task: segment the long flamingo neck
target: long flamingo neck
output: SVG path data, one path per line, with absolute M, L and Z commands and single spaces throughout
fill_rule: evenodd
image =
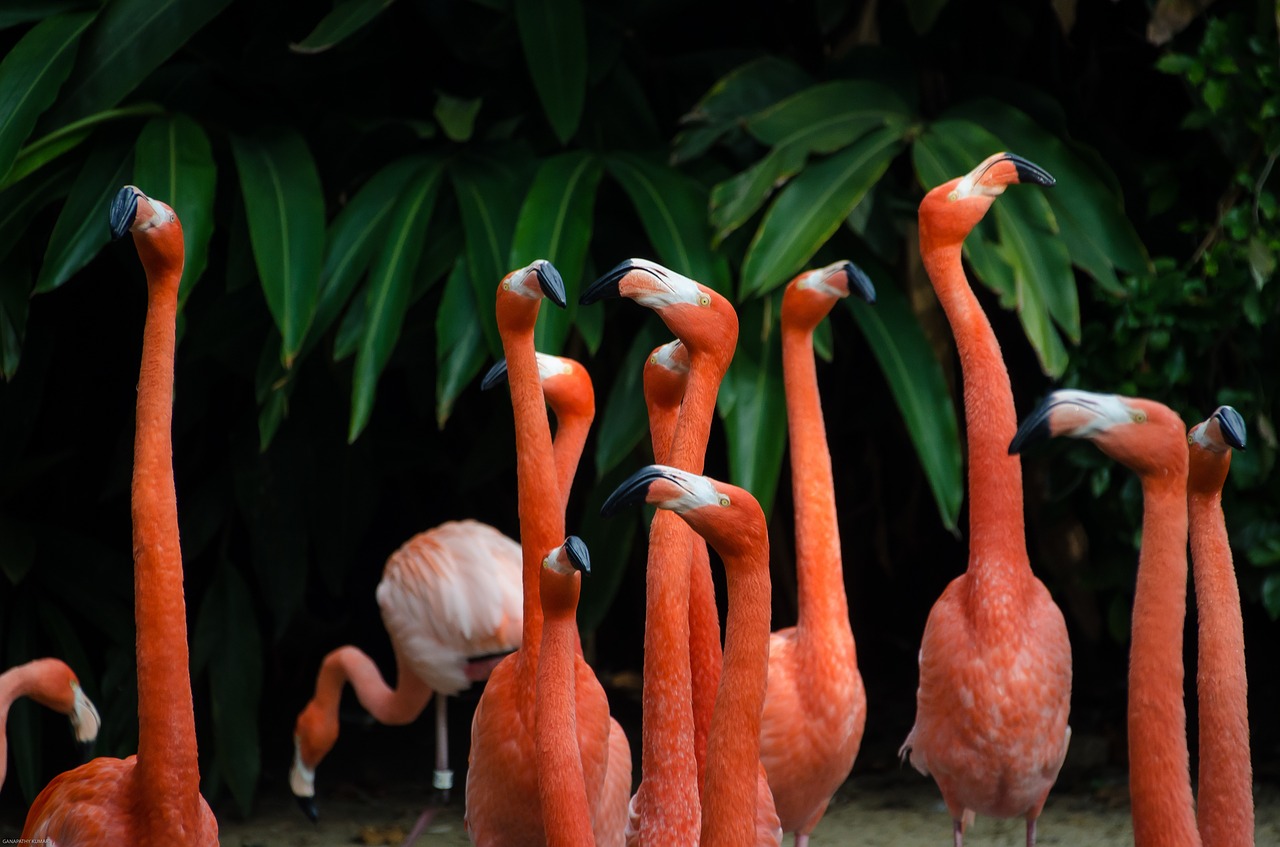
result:
M 194 825 L 199 811 L 199 778 L 187 638 L 187 629 L 172 452 L 172 416 L 179 267 L 156 279 L 148 268 L 148 308 L 145 323 L 137 401 L 132 501 L 139 726 L 139 740 L 136 771 L 146 806 L 176 808 L 177 821 L 164 811 L 150 816 L 158 833 L 166 832 L 165 826 L 185 822 Z
M 811 329 L 790 327 L 784 322 L 782 333 L 782 352 L 795 511 L 798 605 L 797 629 L 803 638 L 820 634 L 843 635 L 831 647 L 842 646 L 845 654 L 852 648 L 844 583 L 831 460 L 818 388 Z M 820 622 L 845 622 L 844 626 L 822 627 Z
M 768 540 L 757 540 L 748 553 L 725 559 L 728 601 L 724 654 L 724 671 L 716 698 L 707 753 L 708 765 L 702 799 L 702 847 L 733 847 L 755 843 L 761 716 L 767 681 L 768 649 L 770 625 L 770 583 L 768 569 Z
M 58 659 L 37 659 L 12 668 L 0 675 L 0 725 L 2 725 L 9 708 L 15 700 L 21 697 L 29 697 L 45 707 L 66 713 L 70 712 L 74 706 L 67 666 Z
M 541 649 L 537 671 L 536 698 L 536 760 L 539 793 L 547 844 L 551 847 L 576 847 L 595 844 L 576 727 L 575 668 L 578 641 L 576 623 L 571 609 L 558 608 L 547 612 L 543 624 Z
M 1025 539 L 1022 482 L 1020 456 L 1008 454 L 1008 447 L 1016 431 L 1017 423 L 1010 381 L 997 339 L 963 272 L 960 246 L 929 247 L 922 232 L 922 259 L 955 336 L 963 377 L 969 474 L 970 571 L 1001 571 L 1001 580 L 1030 578 Z
M 567 414 L 563 416 L 557 416 L 557 428 L 553 444 L 554 460 L 561 499 L 561 513 L 567 510 L 573 481 L 581 459 L 592 421 L 591 417 Z
M 1130 783 L 1135 840 L 1137 847 L 1156 845 L 1199 845 L 1190 783 L 1183 686 L 1182 642 L 1186 604 L 1187 542 L 1186 470 L 1183 464 L 1179 472 L 1143 478 L 1144 506 L 1143 531 L 1132 618 L 1129 682 L 1128 727 L 1131 766 Z
M 685 395 L 681 404 L 667 462 L 671 466 L 698 474 L 702 474 L 711 426 L 714 415 L 716 398 L 726 367 L 719 359 L 710 355 L 691 352 L 690 367 Z
M 403 725 L 417 717 L 432 695 L 432 691 L 415 675 L 408 670 L 397 650 L 397 689 L 391 688 L 371 658 L 354 646 L 347 645 L 331 652 L 322 664 L 317 682 L 316 699 L 332 709 L 335 719 L 344 683 L 350 683 L 360 703 L 379 723 L 387 725 Z
M 1252 845 L 1255 838 L 1243 629 L 1239 594 L 1221 502 L 1221 490 L 1192 492 L 1187 501 L 1198 620 L 1199 766 L 1198 825 L 1205 844 L 1212 847 Z

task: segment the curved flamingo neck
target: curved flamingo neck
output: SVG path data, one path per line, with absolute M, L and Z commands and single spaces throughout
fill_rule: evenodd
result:
M 969 574 L 978 576 L 980 583 L 992 577 L 1003 582 L 1030 577 L 1025 539 L 1021 466 L 1019 455 L 1008 455 L 1008 447 L 1016 431 L 1017 423 L 1010 381 L 997 339 L 963 272 L 960 244 L 935 246 L 923 218 L 921 222 L 921 251 L 923 262 L 953 331 L 962 369 L 968 453 L 970 546 Z
M 151 807 L 179 804 L 178 819 L 194 828 L 199 816 L 199 778 L 187 638 L 187 629 L 172 452 L 172 416 L 178 287 L 181 271 L 181 263 L 168 264 L 157 274 L 147 262 L 148 300 L 138 384 L 132 498 L 133 543 L 135 554 L 135 603 L 138 688 L 139 736 L 136 772 L 143 803 Z M 158 838 L 173 822 L 167 813 L 148 815 Z M 145 262 L 150 253 L 139 251 Z
M 25 696 L 48 708 L 67 714 L 71 713 L 74 708 L 74 698 L 71 688 L 72 677 L 69 668 L 59 659 L 45 658 L 33 660 L 9 669 L 0 675 L 0 728 L 2 728 L 8 711 L 14 701 Z
M 1130 782 L 1135 845 L 1199 846 L 1190 782 L 1183 687 L 1182 639 L 1186 605 L 1187 545 L 1186 464 L 1178 462 L 1164 475 L 1142 477 L 1144 500 L 1143 531 L 1133 609 L 1129 680 L 1128 729 L 1131 767 Z
M 561 512 L 566 513 L 571 492 L 572 484 L 583 453 L 593 417 L 576 414 L 557 415 L 556 433 L 553 443 L 554 461 L 559 490 L 561 494 Z
M 755 843 L 761 718 L 766 689 L 770 624 L 770 589 L 767 536 L 753 535 L 743 551 L 723 557 L 727 576 L 728 612 L 726 622 L 723 672 L 715 703 L 708 743 L 706 777 L 702 796 L 701 847 L 736 847 Z
M 784 319 L 782 327 L 782 351 L 795 515 L 798 616 L 796 628 L 802 638 L 825 636 L 831 647 L 847 654 L 853 647 L 848 621 L 848 609 L 843 576 L 832 467 L 818 387 L 811 328 L 790 326 Z
M 1230 462 L 1230 453 L 1212 454 L 1193 445 L 1191 455 L 1188 512 L 1198 623 L 1199 761 L 1197 823 L 1204 843 L 1210 847 L 1253 845 L 1255 836 L 1243 629 L 1239 595 L 1221 500 L 1221 486 Z
M 588 847 L 595 844 L 591 823 L 591 811 L 586 791 L 576 723 L 575 671 L 578 637 L 574 613 L 580 588 L 577 577 L 543 572 L 543 599 L 554 593 L 555 604 L 545 604 L 541 649 L 537 671 L 536 696 L 536 760 L 539 794 L 547 844 L 551 847 Z
M 334 650 L 324 658 L 317 680 L 315 701 L 332 710 L 335 720 L 344 683 L 350 683 L 360 703 L 377 722 L 386 725 L 401 725 L 414 720 L 429 701 L 433 693 L 429 687 L 408 670 L 397 651 L 397 688 L 391 688 L 371 658 L 354 646 L 349 645 Z

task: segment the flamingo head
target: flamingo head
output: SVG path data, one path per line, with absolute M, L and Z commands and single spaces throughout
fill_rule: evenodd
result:
M 539 374 L 546 401 L 559 420 L 569 416 L 590 420 L 594 418 L 595 408 L 593 386 L 589 375 L 584 366 L 572 359 L 539 352 L 536 356 Z M 486 390 L 507 381 L 507 360 L 503 358 L 493 365 L 482 380 L 481 389 Z
M 1172 468 L 1186 468 L 1185 427 L 1179 416 L 1165 405 L 1149 400 L 1063 388 L 1048 395 L 1020 426 L 1009 447 L 1010 454 L 1020 453 L 1026 446 L 1056 436 L 1063 436 L 1090 440 L 1107 455 L 1143 476 L 1165 474 Z
M 745 489 L 670 466 L 655 464 L 644 467 L 622 482 L 602 505 L 601 514 L 609 517 L 625 506 L 643 502 L 676 513 L 725 558 L 747 551 L 752 544 L 767 538 L 763 513 L 756 499 Z
M 1209 418 L 1191 428 L 1187 437 L 1189 448 L 1189 489 L 1199 493 L 1213 494 L 1221 491 L 1230 465 L 1232 449 L 1245 449 L 1246 435 L 1246 424 L 1239 412 L 1230 406 L 1224 405 L 1215 410 Z
M 646 360 L 643 373 L 644 394 L 648 405 L 668 409 L 678 408 L 683 398 L 687 383 L 690 364 L 688 350 L 678 338 L 654 349 Z
M 25 666 L 32 671 L 32 686 L 27 694 L 38 703 L 68 717 L 76 741 L 85 753 L 89 753 L 101 727 L 101 718 L 95 706 L 84 692 L 76 675 L 66 663 L 57 659 L 37 659 Z
M 791 280 L 784 293 L 781 316 L 785 325 L 811 331 L 825 318 L 838 300 L 847 297 L 853 290 L 867 303 L 874 303 L 876 296 L 874 286 L 869 278 L 859 267 L 848 261 L 842 260 L 822 268 L 803 272 Z
M 68 715 L 75 739 L 85 754 L 90 753 L 101 726 L 101 718 L 95 706 L 82 689 L 74 675 L 69 687 L 72 693 L 72 707 Z
M 548 616 L 557 613 L 572 615 L 577 605 L 581 583 L 578 574 L 590 574 L 590 560 L 587 546 L 579 537 L 570 535 L 566 538 L 563 544 L 551 550 L 543 560 L 540 579 L 540 596 L 543 612 Z
M 940 245 L 959 245 L 983 217 L 994 201 L 1009 185 L 1019 183 L 1034 183 L 1046 186 L 1055 185 L 1055 179 L 1042 168 L 1012 153 L 1002 152 L 990 156 L 967 174 L 938 186 L 927 193 L 920 204 L 919 215 L 922 242 L 927 240 Z
M 524 267 L 512 271 L 505 276 L 498 286 L 495 308 L 499 327 L 512 332 L 532 330 L 536 321 L 540 302 L 544 297 L 562 309 L 567 303 L 564 283 L 557 269 L 547 260 L 539 259 Z
M 119 190 L 113 199 L 109 212 L 109 226 L 113 238 L 118 239 L 132 231 L 134 242 L 145 267 L 157 275 L 176 278 L 180 276 L 184 258 L 182 226 L 175 212 L 169 205 L 148 196 L 135 186 L 127 185 Z
M 295 754 L 289 777 L 291 790 L 306 816 L 314 822 L 318 820 L 319 815 L 315 800 L 315 768 L 335 744 L 338 734 L 336 715 L 328 715 L 313 699 L 298 716 L 294 732 Z
M 582 294 L 580 302 L 587 305 L 607 297 L 625 297 L 657 312 L 665 324 L 688 348 L 691 355 L 710 354 L 722 358 L 726 368 L 736 346 L 738 331 L 737 315 L 729 301 L 717 292 L 683 275 L 648 260 L 632 258 L 624 261 L 591 284 Z

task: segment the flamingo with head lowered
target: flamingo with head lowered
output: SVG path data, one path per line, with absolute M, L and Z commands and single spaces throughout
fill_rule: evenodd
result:
M 0 788 L 4 784 L 7 765 L 7 744 L 6 725 L 9 708 L 15 700 L 25 696 L 44 706 L 68 717 L 76 741 L 87 748 L 95 741 L 101 722 L 95 706 L 83 691 L 75 674 L 66 663 L 58 659 L 45 658 L 33 660 L 11 668 L 0 675 Z
M 218 843 L 217 821 L 200 793 L 195 726 L 189 670 L 186 617 L 172 450 L 172 417 L 178 293 L 184 258 L 182 227 L 172 208 L 128 185 L 115 196 L 110 211 L 110 228 L 117 239 L 130 231 L 147 277 L 148 300 L 138 385 L 131 501 L 132 507 L 139 726 L 137 755 L 124 759 L 100 757 L 54 778 L 31 805 L 21 837 L 29 841 L 80 847 L 114 847 L 120 845 L 210 847 Z
M 997 153 L 966 174 L 928 191 L 919 208 L 920 250 L 925 267 L 953 331 L 962 369 L 968 450 L 970 550 L 967 572 L 951 582 L 930 611 L 920 647 L 916 721 L 900 751 L 919 771 L 934 778 L 952 818 L 955 846 L 963 843 L 964 822 L 976 814 L 1027 819 L 1027 845 L 1035 844 L 1036 823 L 1067 752 L 1072 668 L 1070 646 L 1063 616 L 1044 585 L 1031 573 L 1026 546 L 1020 459 L 1006 450 L 1017 424 L 1010 381 L 996 337 L 963 272 L 962 242 L 1007 186 L 1025 181 L 1051 186 L 1054 180 L 1040 168 L 1013 154 Z

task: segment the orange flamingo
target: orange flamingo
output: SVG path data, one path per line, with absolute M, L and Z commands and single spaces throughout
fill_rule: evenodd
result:
M 67 716 L 77 743 L 87 748 L 95 741 L 101 722 L 95 706 L 82 690 L 77 677 L 67 664 L 59 659 L 42 658 L 11 668 L 0 675 L 0 788 L 4 784 L 7 765 L 7 745 L 6 724 L 9 707 L 20 697 L 29 697 L 41 705 Z
M 197 750 L 188 659 L 186 617 L 172 457 L 172 409 L 178 288 L 184 259 L 182 227 L 173 209 L 128 185 L 115 196 L 110 212 L 110 228 L 117 239 L 130 230 L 147 278 L 148 300 L 137 395 L 132 501 L 139 723 L 138 753 L 124 760 L 100 757 L 54 778 L 34 800 L 21 837 L 50 844 L 111 847 L 122 844 L 206 846 L 218 844 L 218 823 L 200 793 Z
M 866 697 L 858 666 L 845 592 L 830 455 L 819 396 L 812 335 L 838 300 L 849 295 L 851 286 L 868 302 L 874 302 L 874 288 L 865 274 L 851 262 L 843 261 L 798 275 L 784 291 L 781 314 L 782 351 L 795 508 L 798 614 L 795 626 L 773 632 L 769 646 L 768 685 L 762 721 L 761 755 L 783 830 L 795 833 L 795 845 L 804 847 L 835 792 L 850 773 L 862 739 L 866 715 Z
M 577 745 L 574 660 L 578 647 L 576 612 L 580 589 L 580 574 L 590 573 L 589 555 L 585 544 L 577 536 L 570 536 L 543 560 L 540 576 L 541 605 L 544 621 L 536 687 L 536 725 L 538 788 L 548 847 L 592 847 L 595 843 L 582 769 L 582 759 Z
M 970 533 L 968 572 L 952 581 L 931 609 L 921 641 L 916 721 L 900 751 L 922 773 L 934 777 L 952 817 L 955 845 L 962 845 L 964 824 L 976 813 L 999 817 L 1026 817 L 1028 846 L 1035 844 L 1036 822 L 1065 757 L 1070 734 L 1067 724 L 1071 686 L 1071 652 L 1063 616 L 1043 584 L 1031 573 L 1026 549 L 1020 459 L 1006 451 L 1017 425 L 1011 387 L 998 342 L 961 268 L 962 241 L 1008 185 L 1024 181 L 1053 185 L 1053 178 L 1038 167 L 1010 153 L 991 156 L 966 175 L 929 190 L 919 208 L 920 249 L 923 261 L 953 331 L 961 362 L 968 441 Z
M 726 569 L 728 598 L 723 672 L 715 703 L 708 740 L 706 782 L 702 797 L 701 836 L 697 843 L 705 847 L 741 847 L 756 842 L 761 713 L 766 688 L 770 610 L 769 545 L 763 513 L 755 498 L 744 489 L 665 465 L 651 465 L 641 469 L 618 486 L 601 508 L 606 516 L 631 503 L 646 502 L 676 514 L 718 551 Z
M 630 808 L 640 843 L 693 843 L 700 829 L 699 790 L 712 709 L 720 673 L 719 625 L 709 567 L 691 568 L 705 558 L 693 558 L 694 538 L 682 522 L 660 510 L 650 527 L 643 673 L 646 680 L 642 697 L 645 730 L 642 734 L 642 781 Z M 595 281 L 580 297 L 584 306 L 606 297 L 625 297 L 656 311 L 670 330 L 682 341 L 690 359 L 687 386 L 666 460 L 669 464 L 701 473 L 718 390 L 737 343 L 737 316 L 726 298 L 689 278 L 647 260 L 629 258 Z
M 1221 501 L 1222 488 L 1230 465 L 1232 448 L 1245 449 L 1245 421 L 1232 406 L 1221 406 L 1206 420 L 1189 431 L 1188 511 L 1190 540 L 1199 627 L 1197 685 L 1199 704 L 1199 762 L 1197 825 L 1206 846 L 1252 847 L 1255 838 L 1243 630 L 1239 595 Z
M 1202 843 L 1196 825 L 1190 782 L 1183 696 L 1182 637 L 1186 606 L 1188 520 L 1187 497 L 1188 454 L 1185 425 L 1173 411 L 1154 401 L 1074 390 L 1052 392 L 1023 423 L 1008 446 L 1011 453 L 1054 435 L 1088 439 L 1108 456 L 1135 471 L 1142 483 L 1144 506 L 1142 537 L 1132 617 L 1129 681 L 1128 728 L 1132 814 L 1136 847 L 1193 847 Z
M 475 711 L 466 794 L 466 824 L 473 844 L 545 844 L 545 835 L 537 786 L 535 738 L 535 689 L 542 630 L 539 577 L 542 558 L 563 540 L 564 515 L 533 344 L 533 329 L 543 295 L 564 306 L 564 283 L 551 263 L 540 260 L 507 275 L 498 287 L 496 312 L 506 357 L 515 422 L 518 494 L 521 530 L 524 613 L 521 648 L 497 665 Z M 617 723 L 609 717 L 607 700 L 595 675 L 575 651 L 576 723 L 585 784 L 597 844 L 621 844 L 630 774 L 629 749 Z

